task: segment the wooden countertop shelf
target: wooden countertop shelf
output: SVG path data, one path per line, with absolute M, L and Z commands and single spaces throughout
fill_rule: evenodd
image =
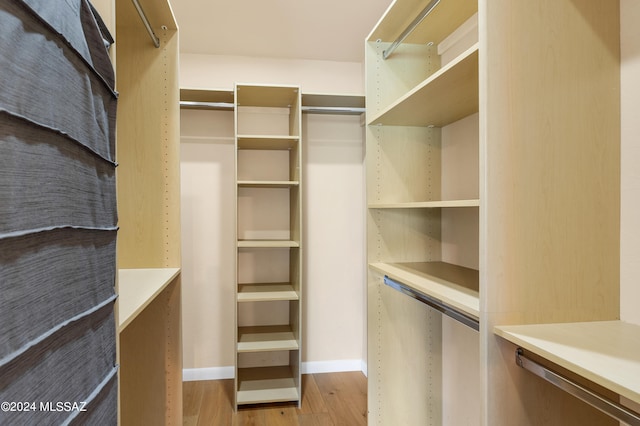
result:
M 620 321 L 590 322 L 543 324 L 500 326 L 494 327 L 494 333 L 516 345 L 622 396 L 640 405 L 640 326 Z
M 118 331 L 122 332 L 154 299 L 169 284 L 180 274 L 180 268 L 154 268 L 152 269 L 120 269 L 118 272 L 118 287 L 119 291 L 118 302 Z

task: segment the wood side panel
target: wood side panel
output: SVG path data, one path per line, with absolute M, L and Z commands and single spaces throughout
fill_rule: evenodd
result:
M 513 359 L 513 348 L 493 335 L 493 325 L 603 320 L 616 318 L 619 314 L 619 141 L 620 137 L 619 76 L 619 11 L 617 3 L 585 0 L 548 0 L 532 3 L 490 0 L 480 2 L 480 90 L 481 163 L 484 167 L 481 189 L 481 289 L 481 305 L 484 332 L 481 338 L 481 357 L 484 404 L 483 425 L 563 425 L 608 424 L 609 419 L 517 368 Z

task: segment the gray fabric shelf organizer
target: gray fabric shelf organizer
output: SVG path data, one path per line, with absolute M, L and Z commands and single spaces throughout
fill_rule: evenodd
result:
M 0 424 L 81 424 L 109 425 L 117 423 L 117 387 L 115 301 L 117 215 L 115 173 L 115 127 L 117 96 L 114 86 L 114 71 L 105 46 L 113 41 L 88 0 L 0 0 L 0 401 L 15 403 L 0 410 Z

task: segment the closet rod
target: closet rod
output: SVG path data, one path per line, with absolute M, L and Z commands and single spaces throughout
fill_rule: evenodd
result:
M 152 40 L 155 47 L 158 48 L 160 47 L 160 43 L 159 39 L 154 32 L 147 17 L 138 0 L 131 0 L 138 13 L 148 33 Z
M 313 113 L 336 114 L 360 114 L 365 112 L 366 110 L 365 108 L 357 107 L 340 107 L 318 106 L 304 106 L 304 104 L 301 108 L 302 112 Z
M 191 101 L 180 101 L 180 107 L 190 108 L 211 109 L 229 109 L 233 110 L 235 108 L 234 103 L 218 102 L 213 102 Z
M 479 321 L 473 318 L 451 306 L 433 297 L 418 291 L 392 279 L 385 275 L 384 278 L 384 283 L 388 286 L 420 301 L 443 314 L 448 316 L 473 329 L 479 332 Z
M 338 114 L 360 114 L 365 112 L 366 108 L 352 107 L 348 107 L 302 106 L 301 108 L 302 112 L 313 113 Z M 234 103 L 216 102 L 188 101 L 180 101 L 180 107 L 189 108 L 212 109 L 229 109 L 234 110 Z
M 516 349 L 516 357 L 515 361 L 517 365 L 542 378 L 554 385 L 614 418 L 630 425 L 640 425 L 640 414 L 637 413 L 619 404 L 601 396 L 573 381 L 526 357 L 522 348 Z
M 438 4 L 441 0 L 432 0 L 412 22 L 389 47 L 383 51 L 382 56 L 385 61 L 393 52 L 413 31 L 422 21 L 423 19 L 427 17 Z

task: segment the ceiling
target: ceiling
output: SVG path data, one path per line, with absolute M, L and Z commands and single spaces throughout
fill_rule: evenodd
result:
M 255 56 L 277 58 L 361 62 L 364 56 L 364 40 L 392 0 L 172 0 L 172 6 L 180 31 L 180 51 L 184 53 L 224 55 Z

